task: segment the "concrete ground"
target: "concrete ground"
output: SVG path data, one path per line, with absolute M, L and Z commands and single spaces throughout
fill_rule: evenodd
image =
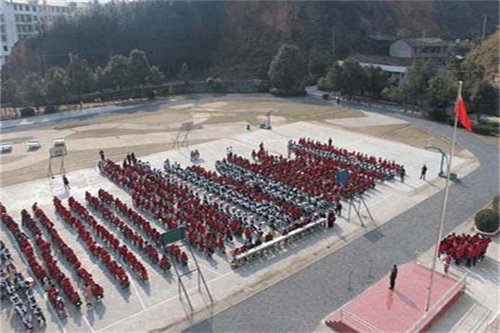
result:
M 484 332 L 488 323 L 495 318 L 498 314 L 500 299 L 500 250 L 498 233 L 492 240 L 488 249 L 485 260 L 472 267 L 451 265 L 449 272 L 452 276 L 461 276 L 466 275 L 467 286 L 464 294 L 436 324 L 434 324 L 430 331 L 436 333 L 445 331 L 456 332 Z M 475 234 L 474 225 L 473 220 L 468 220 L 454 230 L 455 233 Z M 433 247 L 417 258 L 420 263 L 431 268 L 434 249 Z M 440 271 L 444 270 L 444 262 L 438 261 L 437 266 Z
M 71 194 L 83 203 L 83 194 L 87 190 L 94 194 L 102 187 L 130 204 L 129 196 L 98 174 L 95 166 L 98 149 L 103 148 L 112 159 L 119 160 L 128 152 L 135 151 L 137 155 L 160 168 L 166 157 L 185 166 L 189 164 L 189 149 L 171 150 L 172 144 L 182 123 L 193 120 L 195 127 L 188 136 L 190 149 L 199 149 L 205 168 L 213 169 L 215 160 L 222 158 L 228 146 L 232 146 L 235 152 L 246 156 L 262 142 L 273 153 L 286 155 L 286 143 L 289 138 L 308 137 L 324 141 L 331 137 L 337 145 L 394 160 L 405 165 L 409 177 L 404 184 L 397 181 L 382 184 L 366 195 L 367 203 L 376 223 L 371 222 L 365 209 L 361 213 L 367 228 L 362 228 L 359 219 L 353 215 L 350 223 L 345 220 L 346 211 L 333 230 L 326 230 L 301 240 L 282 252 L 261 262 L 256 262 L 235 271 L 228 267 L 228 258 L 218 257 L 213 261 L 197 256 L 217 304 L 212 311 L 227 307 L 343 247 L 366 232 L 378 227 L 443 189 L 443 180 L 436 177 L 439 161 L 438 153 L 422 149 L 427 139 L 433 137 L 438 145 L 447 149 L 449 141 L 413 125 L 407 121 L 347 108 L 338 108 L 327 105 L 317 105 L 257 100 L 204 100 L 180 102 L 161 110 L 123 114 L 66 122 L 61 119 L 46 128 L 17 131 L 3 135 L 1 141 L 15 141 L 15 147 L 11 154 L 1 155 L 2 200 L 18 223 L 19 211 L 37 201 L 58 226 L 63 237 L 79 253 L 86 268 L 91 269 L 97 280 L 104 285 L 106 294 L 103 304 L 90 311 L 74 314 L 65 323 L 60 323 L 54 314 L 49 315 L 51 324 L 46 331 L 84 331 L 89 332 L 112 331 L 142 331 L 174 326 L 178 322 L 208 317 L 212 314 L 205 294 L 197 292 L 197 276 L 190 276 L 186 282 L 195 308 L 202 311 L 190 319 L 186 303 L 178 300 L 177 283 L 172 276 L 163 277 L 146 263 L 152 282 L 147 286 L 134 279 L 130 293 L 123 293 L 83 248 L 73 232 L 57 221 L 50 201 L 53 195 L 66 198 L 60 179 L 47 180 L 47 152 L 52 139 L 64 136 L 70 153 L 66 161 L 66 168 L 72 187 Z M 469 151 L 458 147 L 457 157 L 454 161 L 455 171 L 463 178 L 478 167 L 477 161 Z M 258 130 L 244 131 L 246 124 L 255 125 L 265 120 L 265 112 L 273 106 L 281 111 L 273 119 L 273 131 Z M 8 306 L 2 309 L 2 331 L 18 330 L 19 323 Z M 24 142 L 31 138 L 42 139 L 43 145 L 39 151 L 25 152 Z M 425 162 L 429 168 L 427 183 L 418 179 L 420 168 Z M 12 241 L 3 231 L 1 238 L 14 248 Z M 17 268 L 26 268 L 20 258 L 16 256 Z
M 440 191 L 377 228 L 355 238 L 343 247 L 311 263 L 305 268 L 256 293 L 250 293 L 249 297 L 233 306 L 225 308 L 214 316 L 201 318 L 192 324 L 186 322 L 182 325 L 168 330 L 173 332 L 183 328 L 185 332 L 245 332 L 250 331 L 273 332 L 281 331 L 294 332 L 307 332 L 324 329 L 321 325 L 322 320 L 330 313 L 351 300 L 373 283 L 388 273 L 393 264 L 401 264 L 413 260 L 418 252 L 425 251 L 435 244 L 436 224 L 440 217 L 443 191 Z M 460 144 L 474 153 L 480 164 L 476 170 L 465 176 L 461 175 L 460 180 L 450 186 L 450 198 L 444 231 L 449 232 L 487 204 L 498 192 L 498 146 L 488 144 L 468 132 L 459 130 L 456 138 Z M 452 127 L 405 114 L 392 108 L 369 105 L 351 104 L 350 107 L 355 107 L 365 111 L 393 117 L 412 123 L 416 128 L 421 129 L 438 137 L 451 137 Z
M 434 152 L 404 144 L 354 132 L 317 121 L 313 122 L 297 122 L 276 126 L 272 131 L 254 130 L 246 133 L 242 131 L 246 123 L 242 122 L 204 125 L 204 130 L 194 131 L 188 136 L 191 141 L 213 140 L 208 142 L 192 145 L 188 148 L 200 150 L 204 168 L 213 169 L 215 160 L 222 158 L 228 146 L 232 146 L 235 152 L 246 156 L 262 142 L 273 153 L 285 155 L 287 139 L 305 136 L 324 141 L 331 137 L 336 145 L 395 160 L 405 165 L 409 179 L 403 184 L 396 180 L 382 184 L 366 195 L 368 207 L 376 223 L 371 222 L 366 211 L 362 211 L 362 218 L 367 225 L 366 229 L 362 227 L 358 218 L 353 217 L 349 223 L 342 217 L 333 230 L 319 232 L 298 242 L 282 252 L 261 262 L 256 262 L 234 271 L 228 266 L 228 258 L 217 257 L 213 260 L 198 256 L 205 277 L 216 301 L 227 306 L 245 294 L 265 287 L 287 272 L 293 272 L 312 260 L 316 260 L 341 247 L 367 230 L 381 225 L 439 191 L 444 182 L 436 177 L 439 155 Z M 124 292 L 119 289 L 76 239 L 76 235 L 56 219 L 51 202 L 53 194 L 65 199 L 69 194 L 63 191 L 59 177 L 52 181 L 45 178 L 9 186 L 2 186 L 2 201 L 16 221 L 20 222 L 19 211 L 30 206 L 35 200 L 50 215 L 65 239 L 77 252 L 86 268 L 91 269 L 97 281 L 103 284 L 106 295 L 102 305 L 92 310 L 85 310 L 80 314 L 75 313 L 62 325 L 53 314 L 47 331 L 84 331 L 88 332 L 115 331 L 142 331 L 169 326 L 188 317 L 186 303 L 179 300 L 177 283 L 172 276 L 163 277 L 147 263 L 147 267 L 151 274 L 151 282 L 147 286 L 134 279 L 130 292 Z M 71 154 L 80 150 L 96 150 L 101 147 L 106 151 L 121 146 L 127 151 L 134 150 L 134 146 L 150 143 L 167 145 L 175 132 L 157 133 L 127 133 L 123 138 L 105 135 L 98 138 L 77 137 L 74 141 L 68 138 L 68 149 Z M 83 203 L 85 190 L 96 193 L 99 188 L 103 188 L 130 204 L 129 196 L 101 176 L 95 168 L 72 171 L 67 175 L 71 183 L 71 195 Z M 166 157 L 185 166 L 189 164 L 189 149 L 167 151 L 140 157 L 151 162 L 153 166 L 160 167 Z M 190 275 L 187 281 L 187 286 L 196 310 L 206 309 L 203 315 L 210 315 L 206 295 L 198 292 L 196 276 Z M 5 172 L 14 172 L 40 163 L 44 154 L 42 150 L 28 157 L 2 164 Z M 471 153 L 464 151 L 455 160 L 455 170 L 462 177 L 478 167 Z M 9 307 L 2 309 L 2 327 L 9 331 L 18 327 Z M 105 132 L 110 129 L 107 123 L 78 128 L 77 132 L 65 133 L 69 137 L 87 130 Z M 68 129 L 58 131 L 16 133 L 17 137 L 52 135 L 60 134 Z M 428 181 L 418 180 L 420 168 L 423 163 L 429 166 Z M 136 124 L 133 129 L 128 122 L 122 129 L 144 130 L 150 126 L 172 126 L 168 125 L 149 124 L 143 128 Z M 2 239 L 15 249 L 11 239 L 3 232 Z M 385 126 L 378 116 L 376 126 Z M 16 262 L 20 268 L 24 266 L 17 256 Z M 211 105 L 221 108 L 228 105 Z

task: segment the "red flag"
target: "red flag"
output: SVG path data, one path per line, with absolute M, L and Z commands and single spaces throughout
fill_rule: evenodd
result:
M 472 127 L 467 112 L 465 104 L 461 95 L 460 95 L 458 99 L 457 103 L 455 107 L 455 116 L 458 117 L 458 121 L 460 122 L 463 127 L 469 131 L 472 131 Z

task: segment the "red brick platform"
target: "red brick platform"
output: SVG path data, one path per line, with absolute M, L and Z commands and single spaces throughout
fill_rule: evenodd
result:
M 325 321 L 327 325 L 337 331 L 344 332 L 424 332 L 458 299 L 465 289 L 465 277 L 459 281 L 453 278 L 437 272 L 434 278 L 434 284 L 429 312 L 425 311 L 427 292 L 431 270 L 418 264 L 406 264 L 399 267 L 395 291 L 388 290 L 390 277 L 386 276 L 336 312 Z

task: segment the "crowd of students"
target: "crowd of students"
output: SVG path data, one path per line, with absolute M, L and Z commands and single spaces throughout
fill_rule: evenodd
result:
M 99 245 L 92 236 L 80 219 L 78 219 L 64 206 L 59 198 L 54 197 L 53 201 L 56 211 L 62 219 L 66 223 L 76 230 L 80 238 L 90 253 L 100 260 L 100 263 L 104 265 L 123 288 L 128 288 L 130 285 L 129 277 L 121 265 L 111 258 L 111 256 L 107 249 Z M 119 242 L 116 237 L 110 237 L 109 233 L 105 232 L 103 228 L 97 227 L 97 221 L 87 212 L 79 207 L 75 207 L 73 199 L 71 201 L 76 209 L 80 212 L 78 214 L 85 219 L 85 221 L 96 236 L 101 238 L 105 243 L 107 248 L 112 249 L 115 253 L 118 250 Z
M 118 198 L 114 198 L 114 196 L 101 188 L 98 192 L 98 196 L 101 201 L 109 207 L 126 218 L 140 232 L 146 235 L 146 236 L 151 243 L 148 248 L 161 248 L 162 244 L 161 237 L 161 232 L 148 221 L 125 203 Z M 159 265 L 162 270 L 166 272 L 170 271 L 171 265 L 170 260 L 163 254 L 159 261 Z M 148 251 L 154 255 L 155 251 L 150 250 Z
M 8 297 L 13 307 L 15 312 L 19 317 L 24 326 L 27 331 L 32 331 L 35 327 L 35 322 L 32 318 L 36 318 L 36 327 L 42 327 L 46 326 L 46 319 L 41 308 L 38 303 L 33 290 L 33 283 L 24 277 L 22 273 L 17 270 L 9 250 L 6 246 L 3 241 L 0 241 L 0 294 L 2 300 Z
M 74 251 L 62 238 L 53 223 L 42 209 L 35 203 L 32 207 L 34 215 L 42 227 L 50 237 L 50 241 L 53 246 L 59 250 L 59 255 L 63 257 L 69 264 L 74 273 L 76 274 L 85 287 L 85 299 L 87 306 L 92 306 L 94 302 L 102 300 L 104 296 L 104 291 L 103 287 L 96 283 L 92 275 L 88 270 L 84 268 Z
M 69 301 L 78 309 L 80 309 L 82 302 L 80 296 L 71 282 L 69 278 L 60 268 L 58 262 L 54 257 L 52 251 L 52 244 L 44 239 L 44 237 L 42 233 L 31 216 L 25 209 L 21 211 L 22 224 L 26 229 L 30 231 L 35 240 L 34 243 L 36 248 L 38 249 L 47 271 L 52 280 L 53 284 L 49 288 L 49 294 L 51 289 L 55 287 L 56 282 L 59 285 Z
M 483 260 L 489 245 L 491 242 L 491 238 L 477 234 L 473 235 L 467 235 L 463 233 L 459 235 L 452 233 L 442 240 L 441 241 L 439 247 L 439 256 L 445 255 L 444 256 L 445 263 L 450 262 L 452 258 L 456 265 L 464 264 L 468 267 L 474 266 L 479 262 Z
M 126 223 L 115 215 L 99 198 L 93 196 L 88 192 L 86 192 L 85 197 L 90 206 L 102 216 L 103 220 L 107 221 L 121 233 L 127 241 L 135 247 L 139 251 L 145 254 L 149 258 L 153 265 L 160 266 L 160 256 L 154 245 L 147 242 L 140 234 L 136 232 Z M 146 269 L 135 257 L 131 251 L 130 252 L 124 244 L 118 251 L 125 261 L 129 263 L 139 274 L 143 280 L 147 280 L 148 278 Z
M 58 290 L 54 287 L 46 270 L 40 264 L 36 258 L 34 250 L 26 234 L 22 232 L 19 226 L 7 212 L 5 207 L 0 203 L 1 220 L 7 229 L 11 234 L 12 238 L 16 240 L 20 249 L 36 279 L 40 282 L 41 286 L 46 289 L 49 301 L 53 307 L 57 310 L 60 315 L 66 315 L 66 305 Z

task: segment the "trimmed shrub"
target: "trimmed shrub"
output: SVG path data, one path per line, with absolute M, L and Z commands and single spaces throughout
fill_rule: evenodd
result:
M 270 91 L 270 93 L 276 96 L 281 97 L 295 97 L 304 96 L 308 93 L 304 90 L 305 91 L 286 91 L 280 90 L 276 88 L 272 88 Z
M 480 123 L 476 124 L 473 124 L 472 128 L 475 133 L 483 135 L 491 135 L 494 133 L 495 129 L 494 127 L 488 124 Z
M 475 219 L 475 225 L 478 230 L 485 232 L 492 233 L 496 232 L 499 228 L 500 224 L 500 215 L 498 210 L 488 209 L 483 209 L 476 214 Z
M 493 198 L 492 203 L 492 209 L 494 209 L 498 210 L 500 207 L 499 199 L 499 195 L 497 195 Z
M 447 122 L 448 118 L 446 112 L 442 109 L 433 109 L 427 113 L 427 117 L 432 120 L 440 122 Z
M 30 107 L 26 107 L 22 109 L 21 109 L 20 113 L 22 118 L 31 117 L 35 116 L 35 109 Z
M 44 110 L 44 114 L 51 114 L 55 113 L 59 111 L 59 108 L 57 106 L 53 105 L 47 105 Z

